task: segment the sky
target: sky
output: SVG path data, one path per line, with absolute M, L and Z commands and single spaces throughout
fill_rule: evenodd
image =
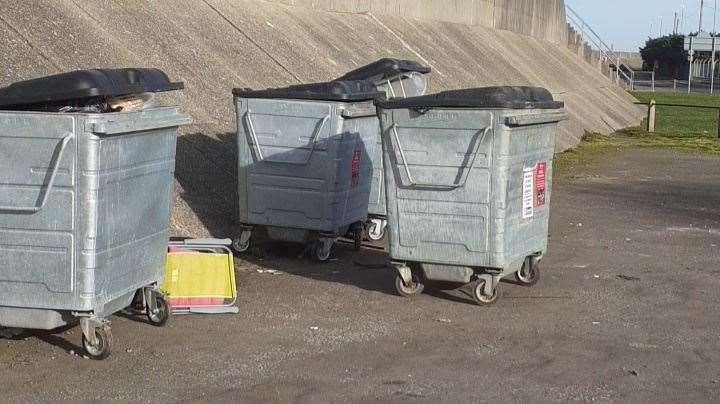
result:
M 637 51 L 651 35 L 655 37 L 660 36 L 661 22 L 662 17 L 662 33 L 666 35 L 672 33 L 673 27 L 674 13 L 678 12 L 678 19 L 682 14 L 682 8 L 685 3 L 685 20 L 684 27 L 678 32 L 685 33 L 698 31 L 699 21 L 700 0 L 566 0 L 566 4 L 573 8 L 598 34 L 608 45 L 614 45 L 614 50 L 625 51 Z M 720 0 L 704 0 L 703 27 L 705 31 L 713 31 L 714 6 L 716 1 L 718 5 L 717 26 L 720 27 Z

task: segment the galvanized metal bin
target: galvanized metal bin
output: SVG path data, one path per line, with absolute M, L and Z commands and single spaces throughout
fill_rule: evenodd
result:
M 79 320 L 83 330 L 83 343 L 90 356 L 104 358 L 109 354 L 112 341 L 107 317 L 129 305 L 138 290 L 148 303 L 148 317 L 158 325 L 168 319 L 156 309 L 165 302 L 155 287 L 163 279 L 175 161 L 175 149 L 178 126 L 190 123 L 190 118 L 171 106 L 132 112 L 102 113 L 71 113 L 0 111 L 0 263 L 0 326 L 49 330 Z
M 337 80 L 370 80 L 377 86 L 378 91 L 384 92 L 388 99 L 421 96 L 425 94 L 428 86 L 428 79 L 431 68 L 414 61 L 388 58 L 384 58 L 347 73 Z M 373 164 L 373 172 L 368 209 L 369 219 L 365 226 L 366 237 L 373 241 L 379 241 L 385 238 L 387 223 L 387 215 L 382 150 L 382 140 L 379 135 L 376 140 L 377 144 L 374 148 L 375 153 L 370 156 Z
M 392 100 L 378 104 L 382 126 L 389 224 L 390 255 L 398 272 L 396 287 L 401 295 L 410 296 L 423 292 L 423 279 L 464 283 L 476 281 L 474 297 L 481 304 L 494 303 L 499 296 L 499 280 L 516 272 L 519 282 L 533 285 L 539 277 L 538 263 L 546 252 L 554 143 L 557 123 L 567 117 L 562 103 L 555 102 L 547 90 L 524 87 L 500 87 L 454 91 L 402 100 Z
M 64 325 L 78 317 L 88 339 L 93 331 L 107 326 L 105 318 L 129 305 L 137 290 L 157 284 L 163 279 L 173 181 L 177 127 L 191 121 L 174 108 L 160 108 L 140 112 L 100 114 L 71 114 L 0 111 L 0 263 L 0 326 L 50 330 Z
M 379 131 L 379 124 L 372 100 L 380 96 L 371 82 L 351 81 L 312 84 L 260 91 L 237 89 L 233 90 L 237 118 L 239 219 L 243 230 L 233 244 L 237 251 L 245 251 L 249 246 L 253 226 L 266 226 L 270 238 L 307 244 L 320 262 L 328 260 L 336 238 L 349 232 L 356 234 L 356 244 L 367 216 L 372 168 L 371 160 Z

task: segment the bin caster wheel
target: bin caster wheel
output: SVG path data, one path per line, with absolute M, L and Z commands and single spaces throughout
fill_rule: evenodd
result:
M 381 219 L 371 219 L 366 228 L 366 236 L 369 240 L 374 241 L 379 241 L 384 239 L 386 235 L 386 227 L 387 229 L 386 221 Z
M 91 359 L 102 360 L 110 356 L 113 344 L 113 339 L 110 327 L 106 326 L 96 327 L 93 331 L 95 335 L 96 340 L 94 344 L 83 334 L 82 339 L 82 344 L 84 349 Z
M 516 280 L 524 286 L 533 286 L 539 282 L 540 276 L 540 272 L 539 263 L 531 257 L 527 257 L 520 270 L 515 274 Z
M 150 303 L 146 306 L 147 317 L 150 323 L 155 326 L 160 327 L 164 326 L 170 318 L 171 312 L 170 306 L 165 295 L 156 290 L 150 291 L 151 298 L 154 302 L 154 309 Z
M 313 250 L 314 256 L 317 261 L 324 263 L 328 261 L 331 255 L 334 242 L 334 240 L 330 239 L 320 240 L 316 241 Z
M 499 300 L 501 293 L 501 287 L 499 283 L 495 288 L 491 296 L 485 295 L 485 280 L 480 278 L 476 283 L 473 289 L 473 297 L 476 302 L 477 303 L 482 306 L 487 306 L 495 304 Z
M 244 238 L 245 237 L 241 236 L 234 239 L 233 238 L 232 246 L 233 250 L 238 253 L 243 253 L 247 251 L 249 249 L 250 245 L 250 240 L 249 236 L 244 242 Z
M 395 284 L 396 289 L 400 296 L 407 298 L 415 297 L 421 294 L 424 289 L 424 285 L 421 281 L 420 276 L 413 272 L 411 284 L 406 284 L 402 277 L 398 274 L 396 277 Z

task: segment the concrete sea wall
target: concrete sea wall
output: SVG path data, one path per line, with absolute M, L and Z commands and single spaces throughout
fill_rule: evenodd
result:
M 269 0 L 275 2 L 317 10 L 345 13 L 365 13 L 423 20 L 452 22 L 470 25 L 478 25 L 490 28 L 507 30 L 561 44 L 565 40 L 567 33 L 564 0 L 391 0 L 353 0 L 349 1 L 337 0 Z

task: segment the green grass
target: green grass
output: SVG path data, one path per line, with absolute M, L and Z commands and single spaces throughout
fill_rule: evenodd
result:
M 652 133 L 647 132 L 644 127 L 636 127 L 621 130 L 611 135 L 603 135 L 593 134 L 585 136 L 579 146 L 556 156 L 553 169 L 558 173 L 569 173 L 576 165 L 585 165 L 600 158 L 606 152 L 625 147 L 641 147 L 667 149 L 680 152 L 695 153 L 720 154 L 720 141 L 717 137 L 717 127 L 718 111 L 714 110 L 680 107 L 666 107 L 658 106 L 656 110 L 656 132 Z M 665 93 L 632 93 L 638 100 L 646 103 L 653 99 L 658 103 L 686 105 L 720 106 L 720 96 Z
M 718 116 L 718 110 L 694 108 L 657 106 L 656 111 L 656 133 L 663 134 L 686 136 L 711 135 L 716 137 Z M 653 99 L 660 104 L 664 103 L 684 105 L 694 105 L 720 107 L 720 97 L 716 96 L 693 94 L 653 93 L 632 93 L 640 102 L 647 103 Z

